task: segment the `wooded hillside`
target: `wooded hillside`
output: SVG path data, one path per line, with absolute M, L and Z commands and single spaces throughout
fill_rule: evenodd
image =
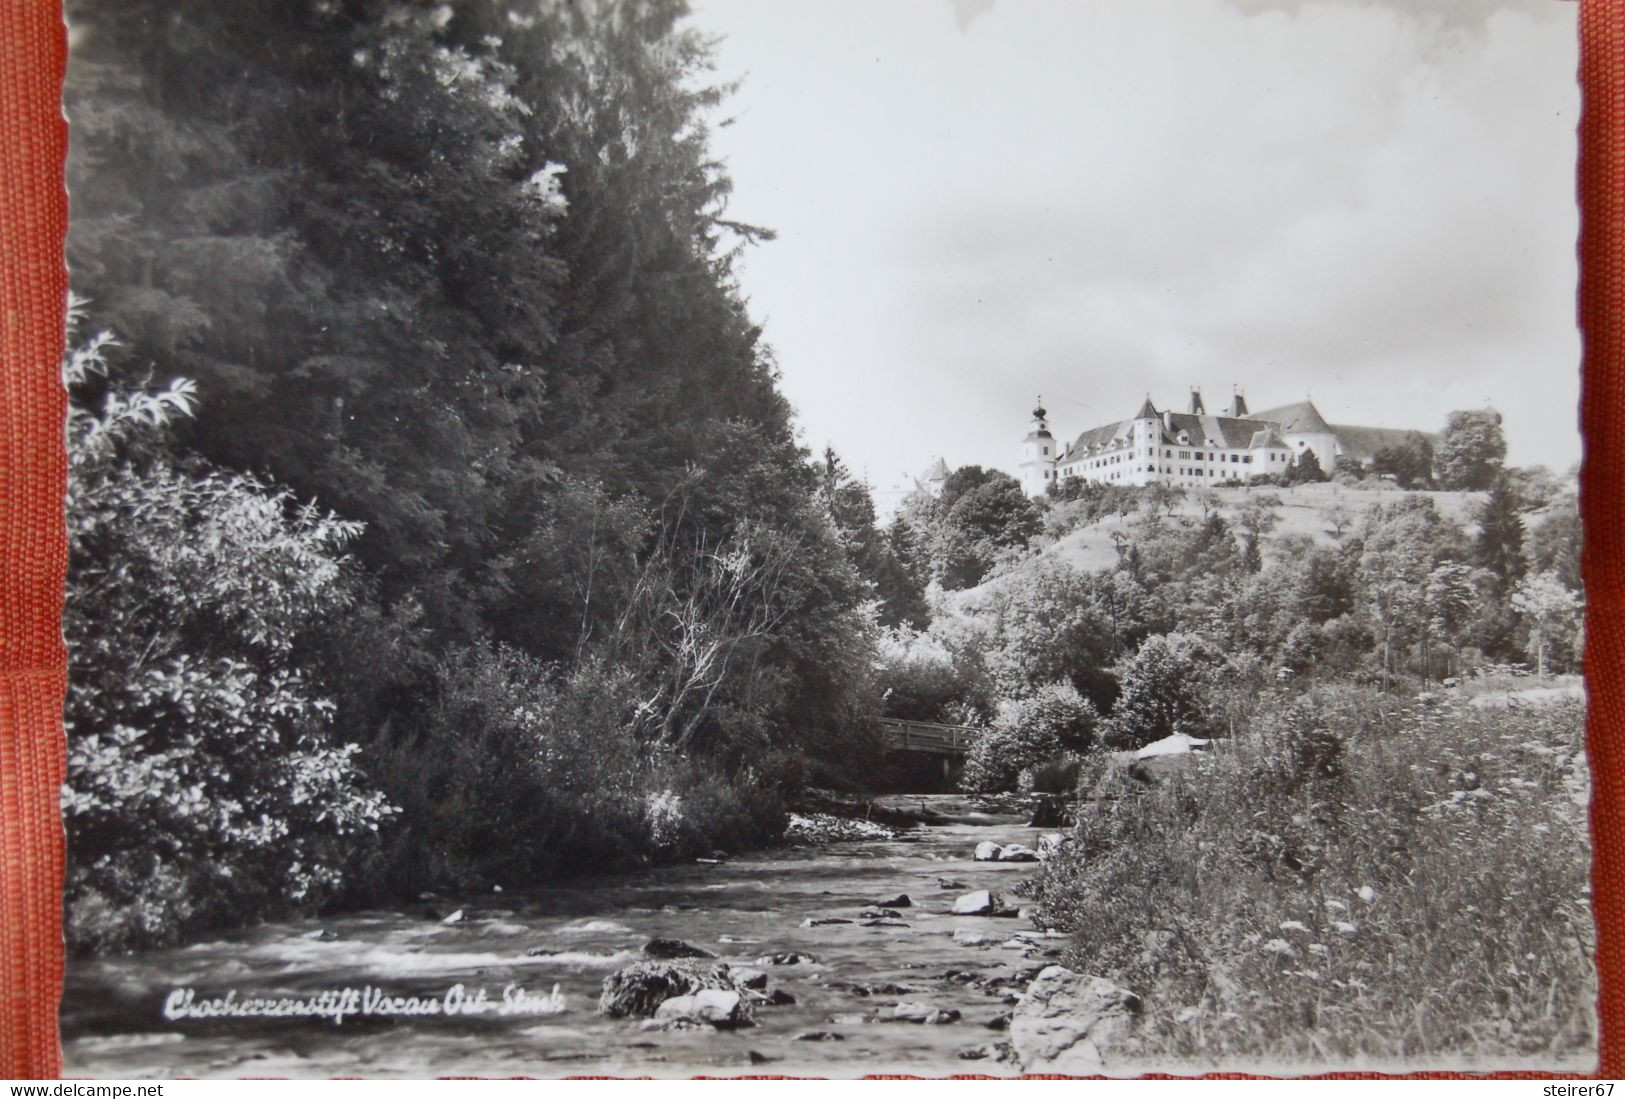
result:
M 80 308 L 70 373 L 75 399 L 74 569 L 67 628 L 75 646 L 72 934 L 101 947 L 178 936 L 195 926 L 337 898 L 514 880 L 753 842 L 778 831 L 784 794 L 834 759 L 861 762 L 873 616 L 873 508 L 832 454 L 818 470 L 796 443 L 772 359 L 734 284 L 737 252 L 768 233 L 729 218 L 729 179 L 706 145 L 727 91 L 708 76 L 708 46 L 677 0 L 574 5 L 145 1 L 124 5 L 72 4 L 70 269 Z M 337 799 L 332 813 L 293 809 L 313 796 Z

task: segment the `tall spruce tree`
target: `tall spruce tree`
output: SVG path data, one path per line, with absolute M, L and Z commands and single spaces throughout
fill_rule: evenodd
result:
M 1524 551 L 1525 529 L 1519 510 L 1520 502 L 1518 493 L 1508 477 L 1503 474 L 1495 481 L 1486 498 L 1476 511 L 1475 516 L 1479 529 L 1474 545 L 1475 562 L 1490 573 L 1499 592 L 1505 596 L 1528 571 Z

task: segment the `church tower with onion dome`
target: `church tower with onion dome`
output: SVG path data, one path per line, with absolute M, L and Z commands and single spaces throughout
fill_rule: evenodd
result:
M 1056 443 L 1048 428 L 1046 411 L 1040 398 L 1032 412 L 1032 421 L 1027 434 L 1023 441 L 1019 476 L 1024 491 L 1029 497 L 1043 495 L 1054 479 L 1057 456 Z

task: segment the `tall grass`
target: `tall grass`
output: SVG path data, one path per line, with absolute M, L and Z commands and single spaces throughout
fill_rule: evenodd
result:
M 1362 688 L 1336 685 L 1296 698 L 1271 698 L 1251 731 L 1145 785 L 1115 771 L 1099 756 L 1084 779 L 1075 844 L 1047 865 L 1037 887 L 1041 923 L 1072 932 L 1069 965 L 1112 978 L 1145 996 L 1147 1056 L 1321 1064 L 1371 1060 L 1417 1062 L 1583 1055 L 1596 1045 L 1582 704 L 1576 701 L 1508 709 L 1475 709 L 1460 699 L 1394 702 Z

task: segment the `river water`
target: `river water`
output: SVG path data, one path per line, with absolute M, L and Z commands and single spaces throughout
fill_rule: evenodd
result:
M 908 797 L 957 821 L 914 829 L 899 837 L 789 848 L 708 864 L 680 865 L 517 892 L 440 899 L 413 906 L 265 925 L 186 947 L 70 963 L 63 1004 L 64 1056 L 68 1075 L 98 1077 L 672 1076 L 773 1074 L 848 1078 L 873 1073 L 1015 1075 L 1019 1067 L 999 1057 L 1004 1032 L 989 1028 L 1036 969 L 1057 959 L 1062 942 L 1033 931 L 1028 919 L 953 916 L 953 899 L 975 889 L 1005 890 L 1034 873 L 1034 864 L 975 863 L 972 849 L 983 840 L 1037 844 L 1023 817 L 980 812 L 961 796 Z M 639 959 L 644 942 L 656 937 L 682 939 L 733 965 L 758 968 L 795 1003 L 757 1006 L 754 1027 L 730 1031 L 665 1031 L 596 1013 L 603 977 Z M 468 996 L 546 998 L 556 986 L 566 1009 L 558 1014 L 501 1013 L 390 1017 L 166 1019 L 163 1006 L 174 990 L 191 988 L 199 998 L 306 997 L 348 987 L 441 1002 L 455 984 Z M 901 893 L 914 903 L 898 910 L 904 927 L 850 923 L 803 928 L 806 917 L 845 916 Z M 899 1001 L 958 1011 L 957 1021 L 924 1025 L 891 1018 Z M 756 959 L 787 950 L 813 955 L 816 962 L 761 964 Z M 450 926 L 440 920 L 459 908 L 464 918 Z

